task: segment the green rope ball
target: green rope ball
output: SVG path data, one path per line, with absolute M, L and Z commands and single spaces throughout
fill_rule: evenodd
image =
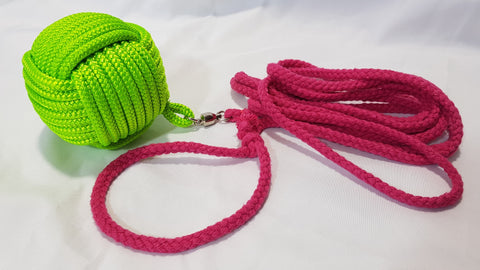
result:
M 22 60 L 24 68 L 23 73 L 28 94 L 34 108 L 46 125 L 63 140 L 78 145 L 90 145 L 101 148 L 118 148 L 130 142 L 144 132 L 150 126 L 157 115 L 162 114 L 175 125 L 185 127 L 191 125 L 189 118 L 194 118 L 192 111 L 184 105 L 169 102 L 169 93 L 161 57 L 149 33 L 141 27 L 106 14 L 94 13 L 78 13 L 60 19 L 43 30 L 35 40 L 30 51 L 26 52 Z

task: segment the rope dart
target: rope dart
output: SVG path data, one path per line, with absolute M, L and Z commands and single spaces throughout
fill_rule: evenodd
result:
M 197 126 L 209 126 L 221 121 L 235 123 L 241 145 L 237 148 L 218 147 L 192 142 L 173 142 L 152 144 L 128 151 L 109 164 L 98 176 L 91 195 L 91 208 L 94 220 L 103 233 L 126 246 L 143 251 L 162 253 L 176 253 L 192 249 L 227 235 L 247 222 L 260 210 L 268 195 L 271 182 L 271 163 L 269 153 L 261 136 L 263 130 L 274 127 L 287 130 L 327 158 L 383 194 L 403 204 L 421 208 L 444 208 L 458 203 L 464 190 L 460 174 L 448 159 L 459 147 L 463 134 L 463 125 L 457 108 L 439 88 L 423 78 L 390 70 L 370 69 L 323 69 L 299 60 L 285 60 L 268 65 L 266 78 L 258 79 L 239 72 L 231 80 L 232 89 L 248 97 L 248 109 L 230 109 L 216 113 L 204 113 L 198 120 L 187 106 L 170 102 L 162 59 L 149 33 L 139 26 L 105 14 L 93 13 L 79 13 L 61 19 L 43 30 L 23 58 L 25 85 L 34 108 L 46 125 L 61 138 L 70 143 L 112 149 L 124 146 L 143 133 L 150 126 L 157 115 L 161 114 L 173 124 L 180 127 Z M 258 183 L 251 197 L 238 211 L 220 221 L 197 232 L 177 238 L 164 238 L 137 234 L 118 225 L 111 217 L 106 206 L 106 196 L 113 181 L 128 167 L 148 157 L 182 152 L 237 158 L 258 158 L 260 170 Z M 400 162 L 417 165 L 437 164 L 450 178 L 450 191 L 434 197 L 417 196 L 396 188 L 357 166 L 334 151 L 319 139 L 331 141 Z M 432 143 L 446 134 L 448 138 L 438 143 Z

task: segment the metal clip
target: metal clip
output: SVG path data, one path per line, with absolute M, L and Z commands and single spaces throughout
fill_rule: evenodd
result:
M 224 117 L 224 111 L 220 111 L 216 113 L 208 112 L 202 113 L 199 119 L 193 118 L 187 118 L 192 121 L 192 125 L 197 127 L 198 126 L 202 126 L 207 127 L 215 124 L 222 121 L 222 122 L 227 120 Z

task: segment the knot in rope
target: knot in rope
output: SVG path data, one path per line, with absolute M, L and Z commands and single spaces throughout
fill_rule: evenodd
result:
M 238 133 L 237 131 L 237 136 L 240 140 L 242 144 L 242 149 L 248 152 L 247 156 L 252 157 L 257 157 L 257 151 L 258 143 L 263 145 L 263 141 L 260 136 L 261 133 L 265 127 L 258 117 L 258 116 L 248 110 L 242 110 L 238 116 L 234 118 L 229 117 L 231 120 L 236 122 Z M 233 113 L 227 113 L 227 116 L 233 115 Z M 231 109 L 226 111 L 228 112 L 234 110 Z
M 126 144 L 144 132 L 152 123 L 156 116 L 163 113 L 169 121 L 178 126 L 189 126 L 191 122 L 176 114 L 181 114 L 188 118 L 194 115 L 186 106 L 169 102 L 169 93 L 161 57 L 149 33 L 140 26 L 122 21 L 110 15 L 97 13 L 78 13 L 60 19 L 43 30 L 35 40 L 31 50 L 25 53 L 22 61 L 24 66 L 23 72 L 28 95 L 35 109 L 47 126 L 62 139 L 73 144 L 90 145 L 102 148 L 116 148 Z

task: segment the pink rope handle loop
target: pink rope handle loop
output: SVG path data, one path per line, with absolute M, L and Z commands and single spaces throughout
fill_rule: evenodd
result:
M 463 134 L 463 127 L 458 109 L 439 88 L 426 80 L 416 76 L 387 70 L 369 69 L 337 70 L 319 68 L 300 60 L 285 60 L 275 64 L 270 64 L 267 69 L 268 76 L 263 81 L 240 72 L 230 82 L 234 90 L 249 97 L 248 109 L 240 110 L 230 109 L 225 112 L 225 117 L 237 123 L 238 136 L 243 144 L 237 149 L 211 146 L 190 142 L 179 142 L 154 144 L 128 151 L 108 165 L 99 175 L 91 196 L 91 207 L 94 219 L 101 230 L 107 235 L 129 247 L 145 251 L 163 253 L 175 253 L 189 250 L 217 239 L 231 232 L 244 224 L 258 212 L 267 198 L 270 186 L 271 173 L 269 153 L 260 135 L 265 128 L 274 127 L 284 128 L 326 157 L 382 193 L 404 204 L 425 208 L 440 208 L 456 204 L 460 200 L 463 190 L 463 183 L 460 175 L 448 159 L 458 148 Z M 111 184 L 121 172 L 138 161 L 152 156 L 182 152 L 240 158 L 259 157 L 260 175 L 257 187 L 248 202 L 234 214 L 198 232 L 177 238 L 167 238 L 139 235 L 123 228 L 112 219 L 106 207 L 106 196 Z M 321 138 L 408 164 L 436 164 L 442 168 L 451 180 L 451 190 L 436 197 L 417 196 L 398 189 L 360 168 L 337 153 L 320 140 Z M 431 144 L 446 133 L 449 137 L 441 143 Z
M 269 154 L 260 136 L 261 126 L 254 127 L 251 121 L 256 121 L 257 117 L 247 111 L 228 110 L 226 114 L 233 121 L 238 121 L 239 131 L 238 135 L 242 142 L 242 146 L 236 149 L 212 146 L 190 142 L 178 142 L 153 144 L 131 150 L 120 156 L 106 167 L 99 175 L 93 189 L 91 197 L 91 208 L 95 222 L 104 233 L 118 242 L 135 249 L 144 251 L 160 253 L 176 253 L 192 249 L 215 240 L 231 232 L 244 224 L 258 212 L 266 200 L 270 188 L 271 170 Z M 189 235 L 175 238 L 169 238 L 155 237 L 137 234 L 122 227 L 113 220 L 106 207 L 106 197 L 109 189 L 114 180 L 128 167 L 144 159 L 155 156 L 181 152 L 186 153 L 203 154 L 223 157 L 246 158 L 259 157 L 260 175 L 256 189 L 250 199 L 237 211 L 232 215 L 204 229 Z M 233 113 L 237 116 L 233 119 Z

